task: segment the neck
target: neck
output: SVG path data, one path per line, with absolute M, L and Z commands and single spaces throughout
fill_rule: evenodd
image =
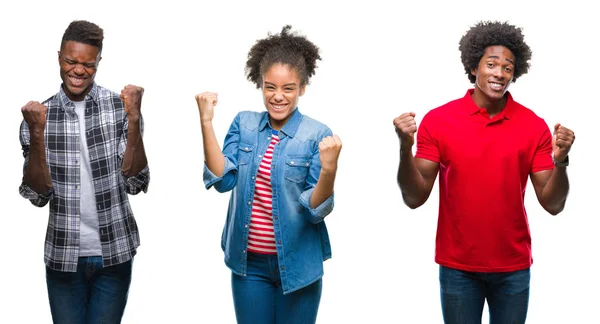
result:
M 486 109 L 489 116 L 492 117 L 496 115 L 502 111 L 506 107 L 507 97 L 505 93 L 500 100 L 494 100 L 484 95 L 476 88 L 473 94 L 472 98 L 474 102 L 478 107 Z

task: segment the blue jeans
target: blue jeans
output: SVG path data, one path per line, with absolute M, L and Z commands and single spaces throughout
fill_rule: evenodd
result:
M 59 324 L 107 324 L 120 323 L 126 305 L 131 278 L 132 268 L 132 260 L 118 265 L 104 268 L 102 258 L 98 256 L 92 257 L 79 257 L 77 272 L 64 272 L 52 270 L 46 267 L 46 279 L 53 322 Z
M 301 324 L 315 323 L 319 306 L 322 288 L 322 283 L 320 279 L 306 287 L 285 295 L 282 290 L 277 255 L 266 255 L 249 252 L 247 258 L 247 276 L 240 276 L 232 273 L 232 289 L 236 316 L 238 324 L 277 324 L 281 323 L 290 324 L 294 323 Z
M 487 299 L 490 316 L 490 324 L 520 324 L 525 323 L 527 313 L 529 296 L 530 270 L 528 269 L 511 272 L 494 273 L 490 272 L 472 272 L 457 270 L 440 266 L 440 288 L 443 317 L 446 324 L 480 324 L 485 300 Z

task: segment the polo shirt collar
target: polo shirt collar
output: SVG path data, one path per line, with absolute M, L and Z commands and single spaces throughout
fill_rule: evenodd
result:
M 514 113 L 515 107 L 515 102 L 512 97 L 512 96 L 508 90 L 505 95 L 507 96 L 506 104 L 503 110 L 494 117 L 494 119 L 511 119 Z M 473 115 L 479 112 L 481 108 L 476 105 L 472 97 L 473 93 L 474 93 L 474 89 L 469 89 L 463 98 L 463 106 L 466 107 L 466 111 L 471 115 Z

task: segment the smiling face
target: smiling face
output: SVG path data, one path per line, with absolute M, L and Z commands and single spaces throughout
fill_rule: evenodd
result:
M 60 75 L 63 82 L 63 89 L 68 98 L 74 101 L 80 101 L 84 100 L 86 94 L 91 90 L 99 62 L 101 59 L 98 47 L 73 41 L 66 41 L 58 53 L 60 69 Z
M 265 106 L 269 114 L 271 126 L 276 130 L 280 130 L 289 119 L 297 107 L 300 96 L 304 94 L 306 86 L 301 84 L 301 81 L 296 70 L 288 65 L 277 63 L 271 66 L 264 74 L 262 78 L 262 89 Z
M 490 46 L 486 48 L 485 52 L 480 61 L 477 68 L 470 71 L 476 78 L 475 85 L 475 89 L 473 97 L 475 102 L 481 107 L 485 107 L 500 102 L 503 98 L 509 86 L 513 79 L 515 58 L 512 52 L 506 47 L 498 45 L 499 46 Z

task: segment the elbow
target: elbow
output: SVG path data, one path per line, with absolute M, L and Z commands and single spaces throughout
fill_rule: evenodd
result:
M 405 195 L 403 195 L 403 200 L 406 206 L 413 210 L 416 209 L 421 206 L 425 203 L 426 199 L 417 199 L 413 197 L 409 197 Z
M 546 207 L 546 211 L 552 215 L 552 216 L 556 216 L 564 210 L 564 206 L 559 206 L 561 207 L 547 208 Z

